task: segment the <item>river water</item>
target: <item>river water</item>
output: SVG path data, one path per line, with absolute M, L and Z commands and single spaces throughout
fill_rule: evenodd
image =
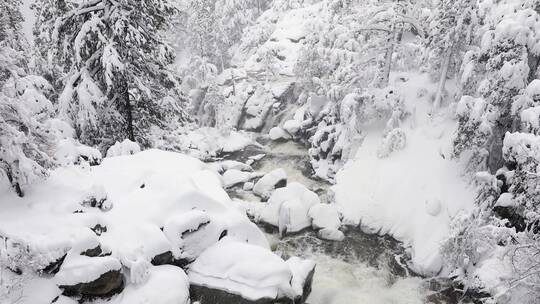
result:
M 454 303 L 444 294 L 434 290 L 432 281 L 410 273 L 406 265 L 406 252 L 398 242 L 389 237 L 366 234 L 356 228 L 349 228 L 345 231 L 346 239 L 341 242 L 327 241 L 317 238 L 315 233 L 309 230 L 280 239 L 276 233 L 268 232 L 268 237 L 277 253 L 284 257 L 297 256 L 314 260 L 317 264 L 312 287 L 312 292 L 307 300 L 309 304 L 389 304 Z M 288 181 L 300 182 L 319 194 L 322 201 L 327 200 L 328 183 L 310 178 L 309 158 L 305 147 L 292 141 L 281 143 L 270 142 L 259 137 L 260 147 L 251 146 L 241 151 L 225 156 L 225 158 L 246 162 L 252 155 L 266 154 L 263 158 L 252 165 L 255 171 L 268 172 L 276 168 L 282 168 L 288 173 Z M 231 196 L 250 201 L 259 200 L 249 192 L 235 190 L 230 192 Z M 449 287 L 436 284 L 437 290 Z

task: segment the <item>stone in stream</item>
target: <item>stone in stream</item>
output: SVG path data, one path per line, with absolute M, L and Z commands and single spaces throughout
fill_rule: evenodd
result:
M 287 175 L 285 169 L 279 168 L 270 172 L 265 175 L 255 183 L 253 190 L 254 193 L 264 199 L 268 199 L 270 196 L 272 191 L 278 188 L 286 187 L 287 183 Z
M 233 238 L 225 237 L 219 242 L 202 253 L 189 268 L 188 275 L 190 282 L 190 294 L 192 301 L 198 301 L 202 304 L 260 304 L 283 303 L 304 303 L 311 290 L 311 285 L 316 264 L 312 261 L 293 257 L 285 261 L 266 248 L 239 241 Z
M 54 278 L 59 288 L 63 290 L 63 294 L 67 296 L 74 296 L 86 298 L 107 297 L 120 292 L 124 286 L 124 277 L 121 271 L 121 265 L 118 260 L 110 256 L 100 257 L 90 257 L 81 255 L 75 256 L 68 256 L 60 268 L 60 270 Z

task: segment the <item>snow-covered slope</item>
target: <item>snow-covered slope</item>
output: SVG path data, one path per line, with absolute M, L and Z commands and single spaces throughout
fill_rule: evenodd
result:
M 396 89 L 404 96 L 406 106 L 412 114 L 404 120 L 401 126 L 406 135 L 406 147 L 402 150 L 396 151 L 384 158 L 378 157 L 378 150 L 381 144 L 383 128 L 373 127 L 366 131 L 366 136 L 356 155 L 336 177 L 336 184 L 333 188 L 336 202 L 341 208 L 346 221 L 350 224 L 360 224 L 368 231 L 391 235 L 411 246 L 412 261 L 415 269 L 423 273 L 435 274 L 441 269 L 441 261 L 439 249 L 440 243 L 448 235 L 450 220 L 460 210 L 472 207 L 474 192 L 467 181 L 466 177 L 462 175 L 463 169 L 455 160 L 451 159 L 449 151 L 451 140 L 456 124 L 451 115 L 451 109 L 446 108 L 433 116 L 429 115 L 430 110 L 429 93 L 420 98 L 417 94 L 419 89 L 429 87 L 429 83 L 425 76 L 407 75 L 408 81 L 403 83 L 395 82 Z

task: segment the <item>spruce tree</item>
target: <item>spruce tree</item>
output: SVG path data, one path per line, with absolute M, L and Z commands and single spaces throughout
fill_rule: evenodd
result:
M 177 14 L 177 9 L 173 1 L 169 0 L 122 0 L 118 1 L 106 0 L 95 0 L 82 2 L 73 0 L 37 0 L 38 16 L 35 31 L 38 49 L 49 61 L 60 74 L 62 86 L 58 104 L 60 114 L 74 126 L 80 140 L 88 144 L 106 146 L 126 138 L 147 145 L 153 127 L 166 128 L 168 124 L 185 121 L 186 116 L 182 108 L 184 98 L 179 88 L 180 80 L 169 68 L 176 55 L 163 36 L 163 31 L 168 28 L 172 19 Z

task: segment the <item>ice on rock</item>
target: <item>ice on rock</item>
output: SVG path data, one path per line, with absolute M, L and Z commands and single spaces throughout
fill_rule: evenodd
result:
M 148 280 L 142 284 L 138 284 L 128 285 L 121 294 L 112 299 L 109 303 L 114 304 L 189 304 L 189 281 L 187 276 L 181 268 L 169 265 L 163 265 L 149 268 Z
M 309 210 L 309 216 L 312 220 L 312 225 L 314 229 L 330 228 L 336 230 L 340 228 L 341 226 L 340 214 L 334 205 L 328 204 L 317 204 L 312 206 Z
M 278 140 L 282 139 L 287 140 L 291 138 L 291 135 L 279 127 L 273 127 L 269 132 L 269 136 L 271 140 Z
M 285 169 L 279 168 L 270 172 L 265 175 L 255 183 L 253 190 L 254 193 L 259 196 L 264 198 L 268 198 L 273 190 L 281 186 L 286 185 L 287 175 Z
M 141 151 L 139 144 L 128 139 L 125 139 L 125 140 L 121 142 L 117 142 L 107 150 L 106 157 L 110 157 L 126 155 L 131 155 L 137 153 Z
M 311 191 L 301 183 L 293 182 L 283 188 L 279 188 L 273 193 L 265 206 L 261 211 L 259 220 L 265 222 L 274 226 L 279 227 L 280 233 L 293 232 L 297 232 L 307 227 L 311 226 L 311 219 L 308 214 L 311 207 L 315 205 L 320 204 L 320 200 L 317 194 Z
M 290 292 L 290 282 L 292 278 L 291 269 L 281 258 L 267 249 L 255 246 L 226 237 L 202 253 L 199 257 L 190 267 L 188 271 L 189 280 L 192 285 L 221 290 L 233 294 L 238 295 L 245 299 L 251 300 L 268 299 L 275 299 L 281 294 Z M 201 290 L 199 294 L 205 292 Z M 195 294 L 195 299 L 199 296 Z

